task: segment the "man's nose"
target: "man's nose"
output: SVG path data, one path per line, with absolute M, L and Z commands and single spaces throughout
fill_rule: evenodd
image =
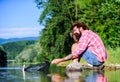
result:
M 73 34 L 77 33 L 75 32 L 77 31 L 73 31 Z

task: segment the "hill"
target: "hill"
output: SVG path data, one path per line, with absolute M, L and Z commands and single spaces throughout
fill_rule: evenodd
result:
M 36 41 L 34 40 L 25 40 L 27 41 L 23 41 L 11 42 L 0 45 L 2 46 L 4 50 L 7 54 L 8 59 L 15 59 L 15 58 L 21 51 L 22 53 L 22 49 L 23 50 L 28 47 L 28 46 L 36 43 Z
M 4 39 L 0 38 L 0 44 L 4 44 L 10 42 L 12 42 L 22 41 L 29 40 L 38 40 L 38 37 L 26 37 L 22 38 L 16 38 Z

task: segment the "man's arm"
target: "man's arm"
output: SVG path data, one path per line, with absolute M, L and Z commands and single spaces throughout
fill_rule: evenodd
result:
M 70 54 L 68 55 L 61 59 L 63 59 L 63 61 L 66 61 L 72 59 L 72 54 Z
M 72 59 L 72 54 L 70 54 L 64 57 L 65 58 L 54 59 L 52 62 L 52 64 L 57 64 L 61 62 L 66 61 Z

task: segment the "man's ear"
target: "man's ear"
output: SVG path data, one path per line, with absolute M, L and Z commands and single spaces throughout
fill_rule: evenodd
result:
M 84 29 L 81 27 L 78 29 L 81 31 Z

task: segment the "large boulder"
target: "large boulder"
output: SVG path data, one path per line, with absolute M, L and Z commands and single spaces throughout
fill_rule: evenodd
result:
M 34 64 L 36 65 L 31 65 L 25 68 L 24 70 L 30 72 L 40 71 L 44 71 L 44 72 L 49 70 L 50 62 L 44 62 L 46 63 Z

